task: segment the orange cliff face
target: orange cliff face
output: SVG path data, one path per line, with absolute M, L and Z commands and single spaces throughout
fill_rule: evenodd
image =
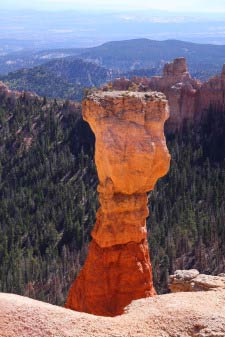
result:
M 201 86 L 201 82 L 191 77 L 188 70 L 185 58 L 176 58 L 173 62 L 165 64 L 162 77 L 152 77 L 149 82 L 149 86 L 151 89 L 163 92 L 166 96 L 168 100 L 171 114 L 167 124 L 167 130 L 172 131 L 181 128 L 185 120 L 194 120 L 196 113 L 196 99 L 198 90 Z
M 167 100 L 163 94 L 152 92 L 126 92 L 116 91 L 108 92 L 98 91 L 89 95 L 83 102 L 83 117 L 90 125 L 96 137 L 95 158 L 99 180 L 98 188 L 100 205 L 96 218 L 96 223 L 92 233 L 93 240 L 90 244 L 88 256 L 83 268 L 69 291 L 66 307 L 74 310 L 86 312 L 98 315 L 113 316 L 123 313 L 124 308 L 133 300 L 155 295 L 152 279 L 152 273 L 146 237 L 146 219 L 148 215 L 147 200 L 147 192 L 153 189 L 156 182 L 159 178 L 166 174 L 169 168 L 170 158 L 166 145 L 164 134 L 164 124 L 169 115 Z

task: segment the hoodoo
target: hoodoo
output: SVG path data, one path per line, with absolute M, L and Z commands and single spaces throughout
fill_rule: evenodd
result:
M 170 156 L 168 152 L 164 135 L 164 124 L 169 115 L 168 103 L 163 94 L 155 92 L 96 91 L 89 94 L 83 102 L 83 117 L 90 125 L 96 137 L 95 158 L 98 173 L 99 183 L 98 187 L 100 206 L 96 216 L 97 220 L 92 233 L 92 242 L 90 243 L 88 256 L 84 266 L 71 288 L 66 303 L 66 307 L 75 310 L 105 316 L 113 316 L 123 313 L 124 308 L 133 300 L 155 295 L 152 279 L 152 273 L 146 236 L 146 219 L 148 215 L 147 200 L 147 192 L 153 189 L 155 184 L 159 178 L 166 174 L 169 168 Z

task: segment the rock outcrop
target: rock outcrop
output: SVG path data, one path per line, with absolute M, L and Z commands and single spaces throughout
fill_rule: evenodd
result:
M 163 73 L 163 77 L 178 77 L 183 76 L 185 75 L 189 77 L 189 75 L 187 66 L 185 58 L 176 58 L 173 62 L 169 63 L 168 63 L 164 66 Z
M 206 82 L 203 83 L 197 93 L 196 98 L 196 115 L 198 110 L 200 115 L 205 111 L 211 107 L 209 106 L 215 107 L 221 109 L 225 109 L 225 63 L 224 65 L 221 74 L 210 79 Z
M 165 65 L 164 67 L 162 76 L 155 76 L 151 78 L 145 78 L 135 77 L 130 80 L 124 79 L 117 79 L 111 84 L 112 88 L 119 90 L 121 87 L 124 90 L 128 90 L 135 87 L 137 91 L 144 91 L 150 89 L 156 91 L 163 92 L 168 100 L 170 108 L 170 117 L 165 128 L 168 132 L 181 129 L 185 121 L 199 122 L 207 110 L 212 106 L 224 109 L 225 107 L 225 64 L 223 67 L 221 75 L 210 79 L 203 83 L 198 80 L 191 77 L 188 70 L 185 58 L 177 58 L 172 62 Z
M 109 92 L 98 91 L 89 95 L 83 102 L 83 117 L 90 125 L 96 137 L 95 158 L 99 180 L 98 188 L 100 205 L 95 226 L 92 233 L 93 240 L 90 244 L 88 256 L 84 266 L 70 290 L 66 304 L 67 308 L 99 315 L 112 316 L 121 314 L 125 308 L 132 300 L 155 295 L 155 292 L 152 281 L 152 273 L 146 237 L 146 219 L 148 215 L 147 200 L 147 192 L 153 189 L 157 180 L 168 172 L 170 157 L 166 145 L 164 134 L 164 122 L 169 117 L 168 105 L 164 95 L 153 92 L 143 93 L 139 92 Z
M 194 120 L 196 112 L 196 101 L 197 93 L 201 86 L 201 84 L 197 79 L 192 79 L 189 73 L 187 67 L 185 58 L 179 58 L 170 63 L 166 64 L 164 68 L 162 77 L 152 77 L 149 81 L 148 87 L 153 90 L 156 90 L 164 93 L 168 100 L 170 108 L 171 113 L 167 125 L 168 130 L 173 130 L 180 129 L 183 124 L 184 120 Z
M 223 289 L 225 289 L 225 274 L 220 274 L 216 276 L 201 274 L 196 269 L 193 269 L 189 270 L 179 270 L 175 271 L 174 275 L 170 275 L 169 285 L 169 289 L 173 292 L 177 292 L 202 291 L 206 291 L 213 290 L 218 288 Z
M 9 99 L 13 101 L 13 103 L 17 99 L 23 96 L 25 96 L 27 100 L 28 99 L 32 100 L 39 97 L 39 96 L 34 93 L 30 92 L 21 92 L 14 90 L 10 90 L 7 85 L 0 81 L 0 98 Z

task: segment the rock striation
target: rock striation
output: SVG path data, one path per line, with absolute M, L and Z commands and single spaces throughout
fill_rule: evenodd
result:
M 124 308 L 133 300 L 155 295 L 152 279 L 152 273 L 146 236 L 146 219 L 148 215 L 147 200 L 147 192 L 153 189 L 156 182 L 159 178 L 166 174 L 169 168 L 170 158 L 166 145 L 164 134 L 164 124 L 169 115 L 168 105 L 164 95 L 156 92 L 144 92 L 96 91 L 88 96 L 83 102 L 83 117 L 90 125 L 96 137 L 95 158 L 99 180 L 98 188 L 100 207 L 96 216 L 96 223 L 92 232 L 92 242 L 90 243 L 88 256 L 83 268 L 69 291 L 66 307 L 75 310 L 105 316 L 113 316 L 123 313 Z
M 130 80 L 124 79 L 117 79 L 111 85 L 113 88 L 127 90 L 130 88 L 135 87 L 137 91 L 153 90 L 163 92 L 168 100 L 170 108 L 170 117 L 167 123 L 166 130 L 169 132 L 181 129 L 185 121 L 199 122 L 207 110 L 212 106 L 224 109 L 225 107 L 225 64 L 223 67 L 221 74 L 210 79 L 203 83 L 196 79 L 192 78 L 188 71 L 188 70 L 185 58 L 176 58 L 173 62 L 165 64 L 162 76 L 154 76 L 151 78 L 145 78 L 135 77 Z
M 193 269 L 189 270 L 179 270 L 175 271 L 174 275 L 170 275 L 169 285 L 169 289 L 173 292 L 180 292 L 201 291 L 207 291 L 217 289 L 225 289 L 225 274 L 220 274 L 217 276 L 201 274 L 196 269 Z

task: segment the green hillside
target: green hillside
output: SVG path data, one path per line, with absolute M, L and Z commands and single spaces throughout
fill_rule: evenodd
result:
M 53 60 L 43 65 L 29 69 L 21 69 L 14 73 L 10 73 L 9 75 L 0 77 L 0 79 L 8 85 L 11 89 L 15 89 L 21 91 L 31 91 L 36 93 L 41 96 L 46 96 L 52 98 L 59 98 L 75 100 L 81 100 L 84 88 L 87 87 L 99 86 L 112 78 L 110 72 L 103 67 L 99 66 L 93 62 L 89 62 L 78 59 L 68 58 L 63 58 L 61 59 Z

